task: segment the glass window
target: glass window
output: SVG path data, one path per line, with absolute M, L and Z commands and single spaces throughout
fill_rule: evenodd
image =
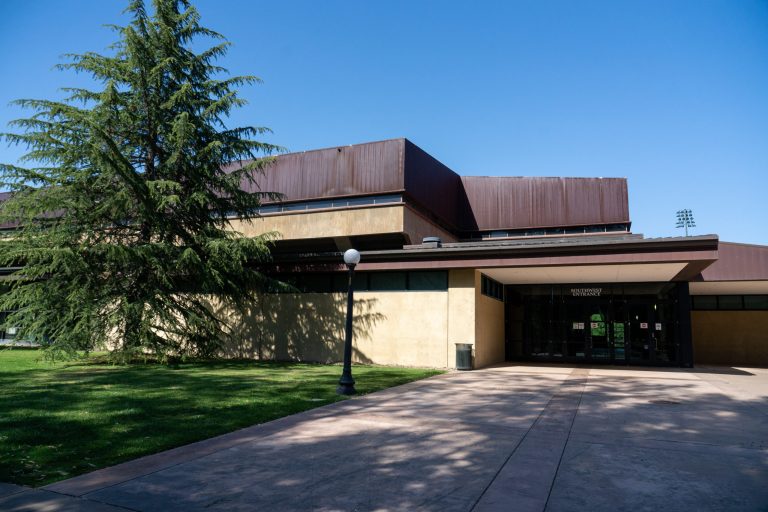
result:
M 273 276 L 274 281 L 268 284 L 268 288 L 271 293 L 295 293 L 301 291 L 301 286 L 299 282 L 299 276 L 296 274 L 282 274 Z
M 362 205 L 373 204 L 373 198 L 365 197 L 361 198 L 351 198 L 347 200 L 347 205 L 350 206 L 355 206 Z
M 374 198 L 374 204 L 388 203 L 401 202 L 401 195 L 385 195 L 383 196 L 378 196 Z
M 698 310 L 717 310 L 717 296 L 692 296 L 693 305 L 693 309 Z
M 331 284 L 333 292 L 346 292 L 348 284 L 348 275 L 345 271 L 344 273 L 334 273 L 332 277 L 332 282 Z
M 319 293 L 326 293 L 331 291 L 331 282 L 329 274 L 304 274 L 301 279 L 299 288 L 304 292 Z
M 370 274 L 370 290 L 378 291 L 397 290 L 406 290 L 406 272 L 375 272 Z
M 369 274 L 367 273 L 355 272 L 353 279 L 353 286 L 355 291 L 366 291 L 370 289 Z
M 502 301 L 504 300 L 504 290 L 502 284 L 482 274 L 481 279 L 481 293 L 492 298 Z
M 768 295 L 744 295 L 744 308 L 752 310 L 768 310 Z
M 734 310 L 743 309 L 742 296 L 740 295 L 722 295 L 718 297 L 718 309 L 725 310 Z
M 341 198 L 333 200 L 329 199 L 309 201 L 295 202 L 288 204 L 272 204 L 259 207 L 257 211 L 261 214 L 272 213 L 277 213 L 285 211 L 299 211 L 313 209 L 318 209 L 379 204 L 396 203 L 402 202 L 402 195 L 398 194 L 388 194 L 387 195 L 347 198 Z
M 334 273 L 331 277 L 331 291 L 336 292 L 342 292 L 346 293 L 348 290 L 348 272 Z M 354 291 L 368 291 L 368 274 L 364 272 L 354 272 L 353 285 Z
M 409 281 L 408 286 L 409 290 L 430 291 L 428 290 L 441 291 L 447 290 L 448 286 L 447 272 L 441 271 L 413 271 L 408 274 Z
M 329 200 L 325 201 L 317 201 L 309 203 L 308 202 L 308 206 L 310 209 L 314 209 L 329 208 L 333 207 L 333 202 Z

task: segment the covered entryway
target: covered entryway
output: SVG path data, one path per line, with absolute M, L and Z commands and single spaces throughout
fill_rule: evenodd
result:
M 690 346 L 689 323 L 680 321 L 682 311 L 687 311 L 686 283 L 620 283 L 616 284 L 508 286 L 506 292 L 507 338 L 508 356 L 509 360 L 528 360 L 641 365 L 687 365 L 690 360 Z
M 454 343 L 466 343 L 474 339 L 476 368 L 508 361 L 533 360 L 564 361 L 611 364 L 670 365 L 692 365 L 690 345 L 690 300 L 687 284 L 717 259 L 717 237 L 710 235 L 657 239 L 628 234 L 584 237 L 560 237 L 450 243 L 433 242 L 406 247 L 402 250 L 368 252 L 360 266 L 359 271 L 418 270 L 448 269 L 453 276 L 464 275 L 463 286 L 449 285 L 450 290 L 462 290 L 448 306 L 448 360 Z
M 539 361 L 623 365 L 688 366 L 692 364 L 690 329 L 690 301 L 687 282 L 673 280 L 687 268 L 688 262 L 669 263 L 555 266 L 484 269 L 482 273 L 505 285 L 505 343 L 507 361 Z

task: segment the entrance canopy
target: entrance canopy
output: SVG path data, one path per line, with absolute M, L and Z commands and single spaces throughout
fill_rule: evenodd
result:
M 694 280 L 718 258 L 718 237 L 714 235 L 647 239 L 639 235 L 628 234 L 620 236 L 606 235 L 501 240 L 495 241 L 444 243 L 431 240 L 420 245 L 407 246 L 397 250 L 364 250 L 357 270 L 366 271 L 475 269 L 504 284 L 676 282 Z M 338 253 L 311 253 L 313 254 L 275 255 L 275 261 L 282 270 L 343 271 L 344 267 Z
M 642 282 L 670 282 L 686 268 L 687 262 L 667 263 L 596 265 L 521 267 L 494 268 L 483 269 L 482 273 L 503 284 L 544 284 L 567 283 L 619 283 Z
M 716 235 L 647 239 L 639 235 L 609 236 L 595 236 L 569 237 L 450 243 L 427 243 L 417 246 L 409 246 L 401 250 L 365 251 L 358 270 L 378 271 L 383 270 L 473 268 L 504 284 L 595 283 L 691 281 L 718 259 L 718 239 Z

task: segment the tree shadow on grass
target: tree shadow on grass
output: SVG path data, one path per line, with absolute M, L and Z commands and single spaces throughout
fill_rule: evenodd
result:
M 116 366 L 71 366 L 59 369 L 40 369 L 0 373 L 0 480 L 31 485 L 39 485 L 241 428 L 271 420 L 339 400 L 335 390 L 341 367 L 290 363 L 224 361 L 211 364 L 198 363 L 182 364 L 179 371 L 160 365 Z M 360 392 L 368 392 L 430 374 L 419 370 L 355 367 Z

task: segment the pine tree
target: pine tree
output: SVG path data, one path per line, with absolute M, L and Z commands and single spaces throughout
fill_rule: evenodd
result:
M 225 54 L 229 43 L 219 34 L 201 26 L 199 14 L 187 0 L 154 0 L 151 13 L 142 0 L 133 0 L 127 8 L 131 21 L 126 27 L 112 27 L 119 36 L 109 55 L 93 53 L 68 55 L 61 68 L 91 75 L 95 88 L 67 88 L 64 101 L 20 100 L 15 103 L 35 112 L 31 117 L 12 122 L 18 133 L 4 135 L 9 142 L 28 147 L 21 166 L 1 165 L 0 177 L 12 196 L 0 206 L 0 220 L 18 225 L 1 241 L 0 266 L 15 268 L 0 299 L 0 310 L 11 312 L 3 325 L 17 327 L 19 337 L 39 342 L 56 354 L 107 348 L 122 359 L 147 351 L 162 358 L 190 355 L 207 357 L 217 354 L 227 330 L 226 322 L 211 312 L 210 296 L 228 307 L 244 307 L 265 279 L 255 268 L 269 258 L 269 236 L 247 238 L 231 229 L 227 218 L 252 218 L 261 201 L 276 195 L 259 191 L 255 181 L 278 147 L 254 139 L 269 130 L 259 127 L 230 128 L 225 124 L 230 112 L 244 104 L 236 88 L 259 81 L 253 76 L 232 76 L 214 63 Z M 195 54 L 190 45 L 201 37 L 215 42 L 208 50 Z

